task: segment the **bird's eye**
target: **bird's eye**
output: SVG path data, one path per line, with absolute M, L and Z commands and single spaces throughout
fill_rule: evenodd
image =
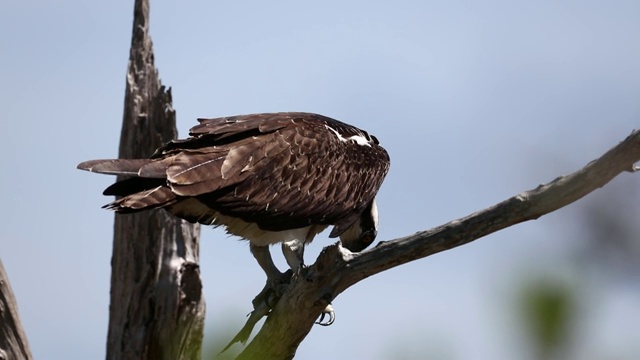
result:
M 374 240 L 372 235 L 368 234 L 361 237 L 361 241 L 365 243 L 370 243 Z
M 360 251 L 364 250 L 366 248 L 374 241 L 376 236 L 375 231 L 369 230 L 370 231 L 366 231 L 360 236 L 359 240 L 360 246 Z

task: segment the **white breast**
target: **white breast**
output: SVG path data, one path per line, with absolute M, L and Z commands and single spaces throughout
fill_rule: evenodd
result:
M 312 229 L 312 226 L 294 229 L 279 231 L 269 231 L 261 229 L 254 223 L 249 223 L 239 219 L 219 214 L 212 225 L 220 225 L 224 226 L 229 234 L 238 236 L 249 241 L 253 244 L 259 246 L 264 246 L 288 241 L 297 240 L 303 241 L 308 238 L 309 233 Z M 312 236 L 324 230 L 326 226 L 312 230 L 316 232 Z
M 203 219 L 211 219 L 209 224 L 215 226 L 223 226 L 229 234 L 237 236 L 249 241 L 253 244 L 259 246 L 264 246 L 288 241 L 297 240 L 310 242 L 314 236 L 327 228 L 327 226 L 315 225 L 299 228 L 280 231 L 269 231 L 261 229 L 254 223 L 250 223 L 240 219 L 215 212 L 194 198 L 190 198 L 182 201 L 171 207 L 170 211 L 179 217 L 183 213 L 188 213 L 195 217 L 200 214 Z

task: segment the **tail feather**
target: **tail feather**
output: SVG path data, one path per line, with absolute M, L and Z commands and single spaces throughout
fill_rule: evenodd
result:
M 121 175 L 137 175 L 140 168 L 153 161 L 149 159 L 100 159 L 98 160 L 92 160 L 83 162 L 77 165 L 78 169 L 104 174 Z
M 154 160 L 148 159 L 101 159 L 97 160 L 92 160 L 80 163 L 77 167 L 78 169 L 105 174 L 134 176 L 114 183 L 103 192 L 104 195 L 111 195 L 123 197 L 104 206 L 104 208 L 110 209 L 122 213 L 138 212 L 142 210 L 162 207 L 173 204 L 177 201 L 177 197 L 167 186 L 166 179 L 166 175 L 158 171 L 154 173 L 148 172 L 145 173 L 146 177 L 140 177 L 139 174 L 144 166 L 154 162 Z
M 177 199 L 176 195 L 168 188 L 164 186 L 158 186 L 156 188 L 135 193 L 124 197 L 102 207 L 108 209 L 121 213 L 130 213 L 150 209 L 164 207 L 176 203 Z
M 144 191 L 156 188 L 156 187 L 166 185 L 166 180 L 164 179 L 147 178 L 139 177 L 133 177 L 116 182 L 111 185 L 104 190 L 103 195 L 127 196 L 135 193 Z

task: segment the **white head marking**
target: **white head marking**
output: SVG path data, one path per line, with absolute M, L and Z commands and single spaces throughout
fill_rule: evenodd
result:
M 339 132 L 328 125 L 325 124 L 325 127 L 331 131 L 337 136 L 339 140 L 343 142 L 354 141 L 357 145 L 371 146 L 368 139 L 367 138 L 361 135 L 353 135 L 348 138 L 344 138 Z

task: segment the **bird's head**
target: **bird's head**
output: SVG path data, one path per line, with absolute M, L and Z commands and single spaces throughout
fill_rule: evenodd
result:
M 375 239 L 377 235 L 378 219 L 378 213 L 376 203 L 374 198 L 365 209 L 361 215 L 359 220 L 349 227 L 340 237 L 343 246 L 352 252 L 360 252 L 369 246 Z

